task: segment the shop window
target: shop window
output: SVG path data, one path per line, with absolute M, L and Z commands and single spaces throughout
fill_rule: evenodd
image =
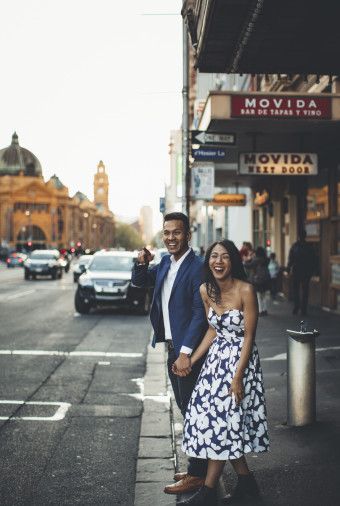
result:
M 307 221 L 312 221 L 317 220 L 324 219 L 329 217 L 329 208 L 328 189 L 328 185 L 325 185 L 321 187 L 316 187 L 308 188 L 307 195 Z

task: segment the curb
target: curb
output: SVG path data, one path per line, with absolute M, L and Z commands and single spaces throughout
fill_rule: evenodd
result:
M 163 491 L 165 485 L 172 482 L 175 469 L 174 442 L 171 419 L 170 396 L 167 384 L 166 357 L 165 346 L 158 344 L 156 350 L 149 344 L 147 349 L 146 372 L 143 381 L 142 393 L 143 407 L 137 464 L 134 506 L 176 506 L 176 496 L 166 495 Z

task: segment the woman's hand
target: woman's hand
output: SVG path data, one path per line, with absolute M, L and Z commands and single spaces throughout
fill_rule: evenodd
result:
M 229 388 L 229 393 L 230 395 L 234 394 L 236 403 L 239 405 L 244 397 L 244 390 L 243 383 L 242 379 L 238 378 L 239 377 L 234 377 L 231 383 L 230 390 Z

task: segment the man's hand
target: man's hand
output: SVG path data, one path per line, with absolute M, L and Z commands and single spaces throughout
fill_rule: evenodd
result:
M 151 262 L 154 257 L 150 251 L 146 248 L 144 247 L 143 249 L 138 252 L 137 261 L 140 264 L 147 264 Z
M 172 366 L 172 369 L 173 373 L 179 376 L 187 376 L 191 371 L 191 361 L 190 356 L 184 353 L 180 353 L 179 356 Z

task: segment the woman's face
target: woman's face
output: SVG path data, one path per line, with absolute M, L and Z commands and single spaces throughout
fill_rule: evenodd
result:
M 210 255 L 209 262 L 209 266 L 212 273 L 216 280 L 220 280 L 221 281 L 227 278 L 231 274 L 232 268 L 231 262 L 230 260 L 230 256 L 227 250 L 222 245 L 218 244 L 214 246 L 214 247 Z

